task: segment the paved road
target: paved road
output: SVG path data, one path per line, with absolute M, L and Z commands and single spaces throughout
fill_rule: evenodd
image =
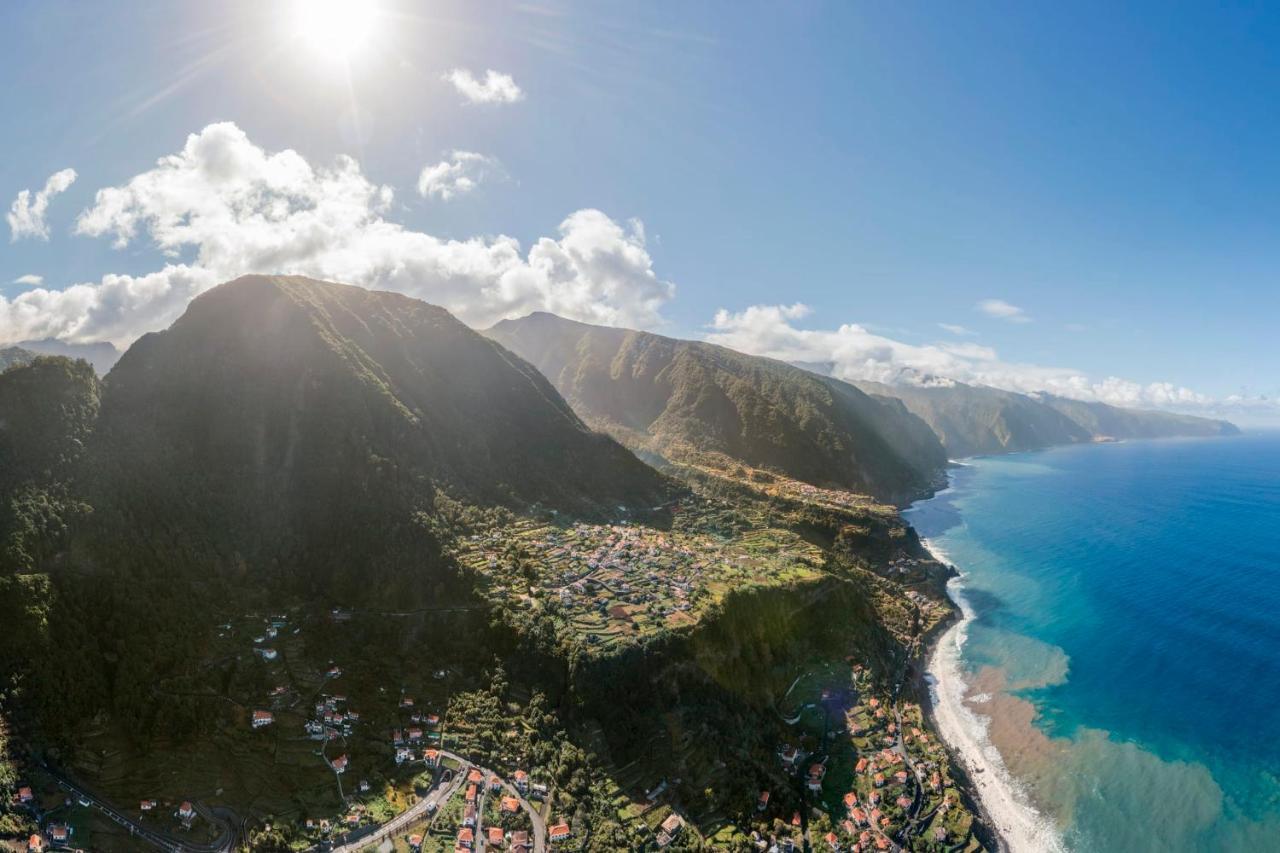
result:
M 84 799 L 116 823 L 129 830 L 131 835 L 160 849 L 174 853 L 226 853 L 234 848 L 236 833 L 234 823 L 215 816 L 211 811 L 202 806 L 196 805 L 200 814 L 223 829 L 216 842 L 202 845 L 176 839 L 143 826 L 107 803 L 45 766 L 45 770 L 54 778 L 58 785 L 68 792 L 77 800 Z
M 496 773 L 473 764 L 461 756 L 445 750 L 440 750 L 441 758 L 449 758 L 460 764 L 449 784 L 438 786 L 424 798 L 390 821 L 363 835 L 340 846 L 327 848 L 332 853 L 355 853 L 370 844 L 374 844 L 403 832 L 425 816 L 431 803 L 435 803 L 437 808 L 443 805 L 465 781 L 468 773 L 472 768 L 480 770 L 486 780 Z M 517 798 L 530 817 L 533 828 L 534 853 L 544 853 L 546 845 L 546 826 L 541 817 L 528 801 L 512 786 L 504 782 L 503 788 Z M 482 849 L 480 838 L 480 813 L 478 808 L 477 827 L 477 850 Z

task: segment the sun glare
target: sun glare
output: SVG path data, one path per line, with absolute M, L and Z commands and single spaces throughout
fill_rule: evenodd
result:
M 293 8 L 293 26 L 297 35 L 316 51 L 327 57 L 344 60 L 349 59 L 363 48 L 373 35 L 377 18 L 377 10 L 375 0 L 295 0 Z

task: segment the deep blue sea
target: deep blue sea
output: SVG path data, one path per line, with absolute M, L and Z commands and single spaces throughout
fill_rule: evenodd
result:
M 913 526 L 963 572 L 963 594 L 974 612 L 959 664 L 976 698 L 970 707 L 989 718 L 989 738 L 1034 801 L 1057 823 L 1067 848 L 1084 851 L 1280 850 L 1280 432 L 1218 439 L 1141 441 L 1083 446 L 972 460 L 953 470 L 952 489 L 906 513 Z

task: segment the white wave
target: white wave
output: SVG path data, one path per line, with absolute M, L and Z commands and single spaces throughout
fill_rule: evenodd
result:
M 988 738 L 989 719 L 974 712 L 964 701 L 968 686 L 962 675 L 961 658 L 974 612 L 963 592 L 963 574 L 947 582 L 947 593 L 962 615 L 940 638 L 928 663 L 926 677 L 932 699 L 933 713 L 940 734 L 955 751 L 965 766 L 974 789 L 1001 839 L 1011 853 L 1061 853 L 1067 849 L 1054 822 L 1039 812 L 1030 802 L 1025 787 L 1009 773 L 1002 757 Z M 928 539 L 921 542 L 939 561 L 950 563 L 944 552 Z

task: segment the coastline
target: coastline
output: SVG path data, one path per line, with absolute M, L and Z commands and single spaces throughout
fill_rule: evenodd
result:
M 982 820 L 996 837 L 1000 848 L 1011 853 L 1065 853 L 1066 847 L 1057 826 L 1031 803 L 1023 785 L 1009 773 L 1002 756 L 987 736 L 989 719 L 975 712 L 965 701 L 969 686 L 962 675 L 961 654 L 974 613 L 963 593 L 963 575 L 935 543 L 921 536 L 921 545 L 939 562 L 957 572 L 945 586 L 955 614 L 949 625 L 929 638 L 925 650 L 923 679 L 927 698 L 926 713 L 964 775 L 968 792 L 975 801 Z M 926 500 L 942 496 L 951 490 L 950 485 Z

